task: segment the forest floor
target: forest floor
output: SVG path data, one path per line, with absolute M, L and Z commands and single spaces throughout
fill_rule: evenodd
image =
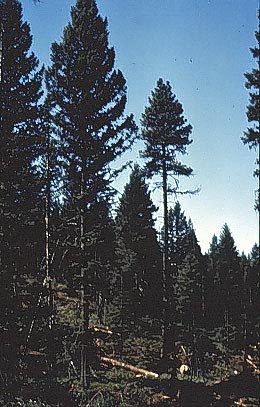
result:
M 96 328 L 92 320 L 92 329 L 96 352 L 96 357 L 90 370 L 90 385 L 85 398 L 81 392 L 78 380 L 78 371 L 77 352 L 73 363 L 72 349 L 61 356 L 60 364 L 64 372 L 59 377 L 46 369 L 44 358 L 46 354 L 31 350 L 31 359 L 27 367 L 34 367 L 31 377 L 27 376 L 27 381 L 18 397 L 12 397 L 12 401 L 7 401 L 0 397 L 0 407 L 130 407 L 225 407 L 259 407 L 259 349 L 255 347 L 255 353 L 247 360 L 242 353 L 233 355 L 228 361 L 228 365 L 224 365 L 222 360 L 216 360 L 214 369 L 203 375 L 180 374 L 179 370 L 165 373 L 159 367 L 161 345 L 158 335 L 148 335 L 143 332 L 126 340 L 120 356 L 117 348 L 119 335 L 115 336 L 109 327 Z M 70 327 L 76 336 L 71 338 L 71 344 L 76 342 L 75 338 L 78 334 L 77 328 L 79 323 L 78 306 L 78 298 L 71 298 L 64 292 L 60 290 L 57 297 L 57 313 L 56 324 L 65 327 Z M 140 369 L 156 372 L 154 376 L 145 375 L 122 366 L 114 366 L 102 357 L 120 361 Z

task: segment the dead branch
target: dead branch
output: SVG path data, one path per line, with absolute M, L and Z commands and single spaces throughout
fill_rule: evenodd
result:
M 79 303 L 79 299 L 75 297 L 69 297 L 68 294 L 60 291 L 58 291 L 57 294 L 58 299 L 62 301 L 67 301 L 73 303 Z
M 157 373 L 153 372 L 130 365 L 126 363 L 122 362 L 110 358 L 104 357 L 100 357 L 101 361 L 111 364 L 114 366 L 122 368 L 141 374 L 145 376 L 149 376 L 154 378 L 158 378 L 159 376 Z
M 101 327 L 103 328 L 95 326 L 92 328 L 94 332 L 99 332 L 104 333 L 110 335 L 114 334 L 113 333 L 108 327 Z
M 25 356 L 27 355 L 32 356 L 42 356 L 46 357 L 47 355 L 47 354 L 42 352 L 36 351 L 28 351 Z
M 212 382 L 212 385 L 217 385 L 221 383 L 225 382 L 231 377 L 229 376 L 231 375 L 227 374 L 221 377 L 221 378 L 216 380 Z
M 251 357 L 249 358 L 250 355 L 249 354 L 247 359 L 246 357 L 246 362 L 252 367 L 257 374 L 258 374 L 260 373 L 260 369 L 257 367 L 256 362 L 255 364 L 253 360 L 251 360 Z

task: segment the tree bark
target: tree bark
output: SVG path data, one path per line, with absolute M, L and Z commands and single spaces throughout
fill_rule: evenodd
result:
M 53 295 L 53 290 L 50 269 L 50 210 L 51 188 L 51 184 L 50 161 L 50 136 L 48 128 L 47 130 L 48 134 L 47 134 L 46 157 L 46 183 L 45 206 L 45 265 L 46 281 L 48 292 L 48 304 L 50 311 L 49 324 L 49 328 L 52 329 L 53 325 L 54 312 Z
M 89 387 L 89 365 L 88 361 L 89 329 L 89 300 L 87 295 L 86 284 L 85 268 L 81 264 L 81 299 L 82 321 L 82 325 L 81 329 L 82 333 L 81 352 L 81 375 L 80 379 L 83 392 Z M 84 206 L 80 208 L 80 245 L 81 259 L 84 254 L 84 241 L 83 241 L 85 229 L 84 220 Z M 84 193 L 85 182 L 86 176 L 85 178 L 84 167 L 82 171 L 81 188 L 81 197 Z
M 168 318 L 169 298 L 169 292 L 168 294 L 169 287 L 168 264 L 168 212 L 167 189 L 167 179 L 166 156 L 166 149 L 163 143 L 162 150 L 163 155 L 162 166 L 163 190 L 163 210 L 164 232 L 163 262 L 162 274 L 163 276 L 163 322 L 162 329 L 163 345 L 161 353 L 161 357 L 165 357 L 169 351 L 168 340 L 168 336 L 169 322 Z
M 1 21 L 0 28 L 0 84 L 2 80 L 2 72 L 3 56 L 3 24 Z

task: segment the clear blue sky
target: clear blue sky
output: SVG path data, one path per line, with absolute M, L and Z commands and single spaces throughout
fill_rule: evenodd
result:
M 246 107 L 248 100 L 248 93 L 244 86 L 243 73 L 251 70 L 255 63 L 248 49 L 256 44 L 254 33 L 257 28 L 257 16 L 258 0 L 97 0 L 100 13 L 108 18 L 111 45 L 115 46 L 116 56 L 116 66 L 122 70 L 127 80 L 128 92 L 127 112 L 132 112 L 138 122 L 146 104 L 147 100 L 159 77 L 169 80 L 177 97 L 182 104 L 187 118 L 193 126 L 193 142 L 188 149 L 188 154 L 182 160 L 194 168 L 194 177 L 188 181 L 184 180 L 180 184 L 183 189 L 201 187 L 201 192 L 195 197 L 178 197 L 186 216 L 192 219 L 202 250 L 207 251 L 213 234 L 219 234 L 222 227 L 225 222 L 229 225 L 239 251 L 250 252 L 254 242 L 258 242 L 258 218 L 253 208 L 254 191 L 257 187 L 257 180 L 252 177 L 257 152 L 248 150 L 239 140 L 247 126 Z M 21 0 L 24 7 L 24 16 L 30 24 L 34 39 L 33 48 L 42 63 L 49 65 L 50 44 L 55 40 L 59 40 L 64 27 L 69 19 L 70 8 L 74 1 L 70 0 L 42 0 L 41 4 L 34 6 L 31 0 Z M 141 144 L 137 144 L 127 158 L 138 159 Z M 120 177 L 116 186 L 121 192 L 128 177 L 128 173 Z M 159 192 L 152 194 L 156 204 L 161 206 L 161 196 Z M 157 227 L 162 223 L 161 211 L 158 211 Z M 174 196 L 169 200 L 174 205 Z

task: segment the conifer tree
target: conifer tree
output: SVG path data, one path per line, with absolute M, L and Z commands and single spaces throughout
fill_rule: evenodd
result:
M 248 144 L 249 148 L 259 148 L 260 134 L 260 68 L 260 32 L 259 28 L 260 10 L 258 10 L 258 29 L 255 33 L 257 43 L 256 47 L 250 48 L 251 53 L 257 64 L 256 68 L 253 68 L 251 72 L 245 74 L 246 82 L 245 84 L 246 88 L 250 90 L 249 95 L 249 103 L 250 103 L 247 107 L 247 114 L 248 122 L 253 124 L 244 132 L 244 137 L 242 137 L 243 144 Z M 259 177 L 259 158 L 256 160 L 257 168 L 254 173 L 255 177 Z M 255 207 L 259 210 L 259 189 L 258 189 L 255 203 Z
M 161 314 L 162 296 L 161 254 L 154 226 L 154 222 L 153 215 L 157 209 L 152 203 L 142 169 L 137 166 L 135 166 L 130 176 L 130 181 L 125 187 L 124 192 L 121 198 L 116 217 L 116 226 L 118 235 L 123 249 L 120 256 L 124 258 L 125 251 L 132 254 L 131 258 L 132 260 L 131 264 L 125 264 L 124 271 L 122 276 L 123 282 L 123 298 L 128 304 L 128 314 L 132 314 L 132 318 L 136 321 L 141 317 L 145 315 L 155 318 L 159 318 Z
M 217 271 L 218 247 L 218 237 L 214 234 L 211 241 L 210 246 L 208 253 L 206 257 L 206 264 L 205 285 L 205 308 L 206 326 L 208 329 L 212 329 L 220 324 L 222 320 L 222 305 L 220 291 L 220 283 Z
M 181 323 L 186 324 L 185 330 L 186 332 L 196 325 L 198 327 L 203 319 L 203 309 L 204 281 L 202 257 L 201 250 L 191 221 L 189 221 L 187 234 L 185 238 L 186 242 L 186 249 L 182 258 L 178 264 L 175 282 L 175 294 L 178 311 L 179 309 L 180 321 Z
M 1 266 L 0 273 L 1 301 L 0 308 L 1 318 L 0 322 L 1 328 L 1 372 L 15 382 L 18 374 L 18 361 L 22 348 L 25 343 L 29 320 L 28 315 L 24 310 L 31 307 L 28 292 L 30 286 L 28 276 L 35 277 L 39 271 L 40 258 L 43 254 L 43 227 L 42 223 L 43 209 L 41 195 L 42 183 L 35 163 L 42 151 L 42 141 L 38 133 L 41 110 L 39 102 L 42 95 L 42 70 L 38 70 L 38 61 L 36 57 L 30 50 L 32 42 L 29 25 L 22 20 L 22 7 L 20 2 L 16 0 L 0 0 L 0 41 L 1 45 L 0 66 L 0 205 L 0 222 L 1 226 L 0 243 L 0 260 Z M 31 295 L 31 301 L 36 300 Z
M 246 314 L 246 327 L 247 341 L 246 345 L 251 344 L 256 344 L 259 340 L 259 328 L 260 324 L 259 317 L 259 312 L 258 312 L 260 304 L 259 295 L 259 246 L 255 243 L 248 258 L 249 265 L 247 268 L 245 278 L 245 299 L 244 297 L 245 307 L 244 311 Z
M 174 207 L 169 209 L 168 216 L 168 224 L 169 230 L 168 234 L 169 244 L 168 242 L 169 250 L 169 258 L 171 263 L 174 262 L 179 265 L 187 253 L 188 243 L 187 238 L 190 230 L 185 214 L 181 211 L 181 207 L 179 202 L 177 201 Z
M 181 291 L 185 285 L 188 294 L 189 290 L 189 281 L 187 280 L 188 276 L 184 273 L 182 276 L 179 268 L 183 261 L 187 253 L 188 245 L 188 235 L 190 231 L 189 226 L 184 213 L 181 209 L 180 203 L 176 202 L 174 208 L 170 208 L 168 212 L 168 249 L 169 253 L 168 258 L 168 307 L 169 311 L 168 330 L 168 340 L 170 340 L 170 336 L 173 343 L 176 336 L 176 332 L 174 330 L 175 324 L 180 321 L 177 316 L 177 312 L 178 305 L 182 300 L 179 295 L 180 293 L 177 288 L 177 281 L 179 278 L 179 286 Z M 162 236 L 164 236 L 164 226 L 162 229 Z M 184 282 L 185 279 L 186 285 Z
M 178 188 L 178 176 L 190 176 L 192 173 L 192 169 L 184 165 L 178 159 L 178 155 L 186 153 L 186 147 L 191 143 L 190 136 L 192 128 L 187 122 L 183 115 L 183 109 L 181 104 L 173 93 L 169 82 L 164 83 L 162 79 L 160 78 L 155 89 L 149 98 L 148 105 L 145 109 L 141 122 L 142 128 L 141 137 L 145 143 L 145 149 L 142 154 L 146 161 L 147 175 L 152 176 L 158 173 L 162 178 L 163 200 L 164 226 L 163 274 L 164 275 L 165 301 L 166 305 L 170 295 L 169 292 L 170 287 L 168 267 L 168 202 L 167 198 L 169 192 L 176 192 Z M 167 322 L 168 316 L 165 315 L 164 338 L 164 347 L 163 354 L 165 355 L 172 350 L 167 343 Z M 174 186 L 169 185 L 168 180 L 170 174 L 174 177 Z
M 98 228 L 88 224 L 85 213 L 95 213 L 98 205 L 103 206 L 111 194 L 110 183 L 114 174 L 110 164 L 125 151 L 133 142 L 133 135 L 136 129 L 132 116 L 124 116 L 126 101 L 126 85 L 122 72 L 114 69 L 115 52 L 108 44 L 107 20 L 102 18 L 99 14 L 95 0 L 77 0 L 76 4 L 71 10 L 71 21 L 64 30 L 62 41 L 52 45 L 51 59 L 52 63 L 46 74 L 48 95 L 48 100 L 53 110 L 53 120 L 59 140 L 59 156 L 62 161 L 64 178 L 64 193 L 70 213 L 71 222 L 75 224 L 79 232 L 75 239 L 75 245 L 81 250 L 77 262 L 80 268 L 83 315 L 82 320 L 82 330 L 83 336 L 81 366 L 81 381 L 84 389 L 87 385 L 87 374 L 88 364 L 85 350 L 87 346 L 86 334 L 88 330 L 89 320 L 89 301 L 90 293 L 88 289 L 90 283 L 87 279 L 87 270 L 92 267 L 92 250 L 84 257 L 86 246 L 89 247 L 89 242 L 95 243 L 99 237 Z
M 218 246 L 215 256 L 213 272 L 214 274 L 214 300 L 215 310 L 211 310 L 215 320 L 215 325 L 225 329 L 225 343 L 226 349 L 232 349 L 232 343 L 237 346 L 242 339 L 243 313 L 243 294 L 244 290 L 243 285 L 243 272 L 241 268 L 240 261 L 233 237 L 227 224 L 225 224 L 222 229 L 219 239 Z
M 218 248 L 218 239 L 216 235 L 214 234 L 212 238 L 212 240 L 210 244 L 209 253 L 211 256 L 215 256 L 217 252 Z

